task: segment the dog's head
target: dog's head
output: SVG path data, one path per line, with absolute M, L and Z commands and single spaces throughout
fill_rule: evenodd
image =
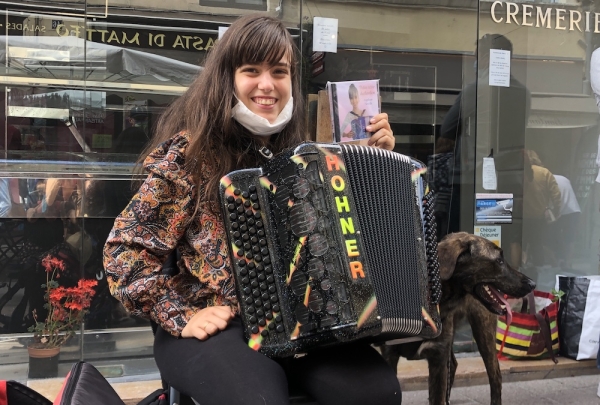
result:
M 535 283 L 529 278 L 511 267 L 504 259 L 502 250 L 492 242 L 484 238 L 463 232 L 446 235 L 438 245 L 438 256 L 440 268 L 440 276 L 442 280 L 450 281 L 478 299 L 491 313 L 510 316 L 510 307 L 506 300 L 505 295 L 517 298 L 524 296 L 535 288 Z

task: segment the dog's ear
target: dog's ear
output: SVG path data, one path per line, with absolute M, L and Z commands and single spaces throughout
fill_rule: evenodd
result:
M 447 280 L 451 278 L 455 268 L 458 257 L 470 248 L 470 234 L 463 232 L 459 232 L 446 235 L 440 242 L 438 245 L 438 257 L 440 272 L 440 276 L 442 280 Z

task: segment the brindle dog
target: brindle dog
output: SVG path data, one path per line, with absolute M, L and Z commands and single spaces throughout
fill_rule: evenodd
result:
M 510 307 L 504 296 L 523 297 L 535 288 L 535 283 L 529 278 L 514 269 L 504 260 L 502 250 L 493 243 L 481 237 L 461 232 L 447 235 L 438 245 L 438 253 L 442 283 L 442 295 L 440 306 L 442 325 L 442 332 L 437 338 L 426 341 L 395 345 L 381 345 L 382 354 L 388 363 L 395 369 L 400 356 L 410 359 L 427 359 L 429 370 L 429 405 L 442 405 L 449 404 L 450 391 L 454 380 L 457 363 L 452 346 L 454 338 L 455 328 L 462 319 L 466 317 L 471 326 L 476 343 L 486 368 L 489 379 L 492 405 L 501 405 L 502 378 L 496 353 L 495 338 L 497 315 L 505 314 L 511 318 Z

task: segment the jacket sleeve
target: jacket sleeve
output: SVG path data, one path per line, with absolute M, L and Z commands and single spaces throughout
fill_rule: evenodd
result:
M 144 164 L 149 175 L 127 206 L 116 219 L 113 227 L 104 246 L 103 259 L 111 294 L 121 302 L 131 314 L 155 320 L 163 329 L 178 337 L 190 318 L 200 309 L 202 305 L 190 305 L 190 301 L 172 286 L 172 278 L 161 273 L 162 265 L 166 258 L 176 247 L 185 230 L 193 211 L 196 193 L 196 187 L 190 176 L 184 169 L 184 157 L 187 139 L 180 134 L 160 146 L 148 156 Z

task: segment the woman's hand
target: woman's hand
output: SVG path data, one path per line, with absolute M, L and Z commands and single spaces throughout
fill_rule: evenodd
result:
M 391 150 L 395 147 L 395 139 L 389 123 L 387 113 L 381 113 L 370 119 L 370 125 L 366 127 L 367 131 L 374 134 L 368 139 L 368 145 Z
M 181 336 L 184 338 L 189 338 L 194 337 L 203 341 L 216 334 L 220 331 L 225 329 L 234 316 L 233 312 L 229 306 L 211 306 L 203 309 L 196 313 L 189 321 L 182 331 Z

